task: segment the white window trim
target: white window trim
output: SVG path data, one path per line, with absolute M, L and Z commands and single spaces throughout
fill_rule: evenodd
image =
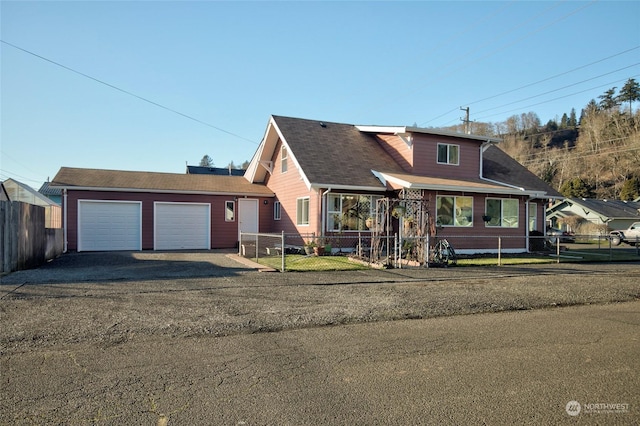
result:
M 492 200 L 500 200 L 500 225 L 489 225 L 489 223 L 484 224 L 486 227 L 497 228 L 515 229 L 519 228 L 520 222 L 519 218 L 520 210 L 520 202 L 518 199 L 510 198 L 503 198 L 487 197 L 485 200 L 485 212 L 487 212 L 487 201 Z M 516 224 L 516 226 L 507 226 L 503 225 L 504 219 L 504 201 L 515 201 L 517 205 Z M 527 227 L 528 225 L 528 217 L 527 219 Z
M 446 227 L 465 228 L 469 228 L 474 226 L 474 219 L 473 221 L 474 216 L 473 211 L 474 213 L 474 201 L 473 197 L 467 196 L 442 195 L 441 195 L 436 196 L 436 207 L 437 205 L 437 198 L 453 198 L 454 202 L 453 207 L 454 211 L 453 212 L 454 214 L 457 209 L 457 204 L 456 202 L 458 198 L 471 198 L 471 220 L 468 225 L 462 225 L 456 224 L 456 216 L 454 215 L 452 216 L 453 224 L 448 225 L 444 224 L 438 224 L 438 226 Z M 436 213 L 437 215 L 437 208 Z
M 274 220 L 281 220 L 281 205 L 280 201 L 275 201 L 274 204 Z
M 288 150 L 286 146 L 282 144 L 281 149 L 281 173 L 283 174 L 287 173 L 288 169 Z
M 296 199 L 296 226 L 309 226 L 310 220 L 310 197 L 301 197 Z M 300 221 L 301 217 L 301 213 L 304 213 L 304 209 L 302 212 L 300 211 L 301 203 L 302 201 L 302 207 L 304 207 L 304 202 L 306 199 L 306 207 L 307 205 L 306 211 L 307 215 L 305 224 L 304 221 Z
M 229 200 L 231 201 L 225 201 L 225 209 L 224 213 L 225 217 L 225 222 L 235 222 L 236 212 L 236 210 L 235 201 Z M 230 220 L 228 217 L 228 206 L 231 205 L 232 207 L 232 212 L 233 216 Z
M 437 146 L 436 159 L 438 164 L 459 166 L 460 162 L 460 145 L 455 144 L 443 143 L 438 143 Z M 446 146 L 447 148 L 447 160 L 448 161 L 444 162 L 439 161 L 439 156 L 440 146 Z M 455 163 L 449 162 L 450 151 L 450 147 L 451 147 L 453 146 L 457 147 L 457 162 Z
M 366 194 L 344 193 L 331 193 L 327 200 L 327 217 L 333 214 L 342 214 L 343 204 L 343 197 L 347 196 L 364 197 L 368 197 L 370 200 L 370 207 L 369 216 L 372 217 L 375 215 L 375 207 L 376 199 L 381 198 L 378 196 Z M 326 232 L 364 232 L 369 231 L 366 229 L 361 229 L 337 230 L 330 227 L 330 220 L 327 220 L 326 227 Z M 329 205 L 329 198 L 338 196 L 340 201 L 340 211 L 330 210 Z

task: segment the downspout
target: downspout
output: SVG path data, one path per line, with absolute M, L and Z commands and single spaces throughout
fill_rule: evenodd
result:
M 68 249 L 68 230 L 67 221 L 68 201 L 67 190 L 65 187 L 63 190 L 63 247 L 63 253 L 67 253 Z
M 321 198 L 321 224 L 322 228 L 320 233 L 323 238 L 325 237 L 326 211 L 326 195 L 332 191 L 332 188 L 328 188 L 325 192 L 322 193 Z

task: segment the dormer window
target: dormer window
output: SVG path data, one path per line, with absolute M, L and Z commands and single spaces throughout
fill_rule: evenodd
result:
M 288 169 L 288 161 L 287 163 L 288 157 L 287 148 L 283 145 L 281 148 L 281 173 L 286 173 Z
M 438 143 L 437 148 L 437 164 L 459 165 L 459 145 L 450 144 Z

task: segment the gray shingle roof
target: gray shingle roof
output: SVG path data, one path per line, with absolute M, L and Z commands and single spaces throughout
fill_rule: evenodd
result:
M 373 174 L 371 170 L 381 170 L 402 173 L 402 169 L 376 141 L 375 136 L 361 132 L 354 125 L 277 116 L 272 116 L 302 169 L 310 182 L 318 184 L 355 186 L 385 188 L 382 184 Z
M 577 198 L 570 198 L 570 201 L 610 219 L 640 219 L 640 202 L 613 200 L 583 199 Z
M 561 194 L 522 165 L 499 148 L 495 146 L 489 146 L 484 153 L 483 158 L 483 177 L 500 182 L 524 188 L 529 190 L 545 192 L 549 197 L 562 197 Z

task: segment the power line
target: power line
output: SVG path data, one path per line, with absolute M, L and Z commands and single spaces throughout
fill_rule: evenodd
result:
M 587 89 L 569 94 L 544 101 L 505 111 L 504 111 L 478 118 L 483 119 L 497 115 L 505 114 L 511 112 L 526 109 L 535 106 L 543 104 L 572 96 L 583 93 L 600 88 L 610 86 L 610 85 L 626 81 L 626 79 L 621 80 L 616 80 L 612 82 L 597 86 Z M 636 74 L 628 78 L 638 77 L 640 74 Z
M 637 63 L 621 68 L 587 79 L 577 82 L 558 88 L 547 91 L 542 93 L 505 104 L 494 107 L 476 112 L 476 114 L 480 114 L 489 111 L 518 103 L 531 99 L 532 99 L 572 87 L 590 81 L 612 74 L 620 71 L 640 65 L 640 63 Z
M 91 80 L 128 95 L 178 115 L 206 126 L 235 137 L 249 142 L 258 145 L 259 143 L 255 141 L 226 130 L 212 124 L 206 122 L 184 113 L 178 111 L 174 109 L 153 101 L 149 99 L 101 80 L 62 64 L 10 43 L 0 39 L 2 43 L 28 54 L 57 66 Z
M 486 59 L 503 50 L 553 25 L 579 12 L 584 9 L 593 5 L 597 1 L 594 0 L 583 6 L 577 8 L 548 24 L 541 26 L 517 39 L 500 47 L 481 57 L 473 60 L 467 63 L 455 70 L 440 77 L 441 80 L 451 75 L 456 72 L 467 68 L 471 65 L 480 61 Z M 464 54 L 454 61 L 450 62 L 447 67 L 463 58 L 468 56 L 479 49 L 475 48 Z M 526 21 L 527 22 L 542 15 L 555 7 L 554 6 Z M 421 126 L 423 126 L 436 119 L 431 119 L 422 123 Z M 495 37 L 498 39 L 512 31 L 512 30 L 505 32 L 501 37 Z M 522 27 L 524 23 L 512 28 L 515 29 Z M 411 93 L 415 93 L 414 89 Z M 486 45 L 490 43 L 485 43 Z M 421 89 L 425 87 L 424 85 Z
M 468 105 L 472 105 L 481 102 L 485 101 L 526 88 L 551 80 L 556 78 L 579 70 L 596 64 L 621 55 L 632 51 L 640 48 L 640 45 L 635 47 L 631 48 L 607 57 L 572 69 L 549 77 L 543 79 L 529 84 L 494 95 L 472 102 L 466 103 Z

